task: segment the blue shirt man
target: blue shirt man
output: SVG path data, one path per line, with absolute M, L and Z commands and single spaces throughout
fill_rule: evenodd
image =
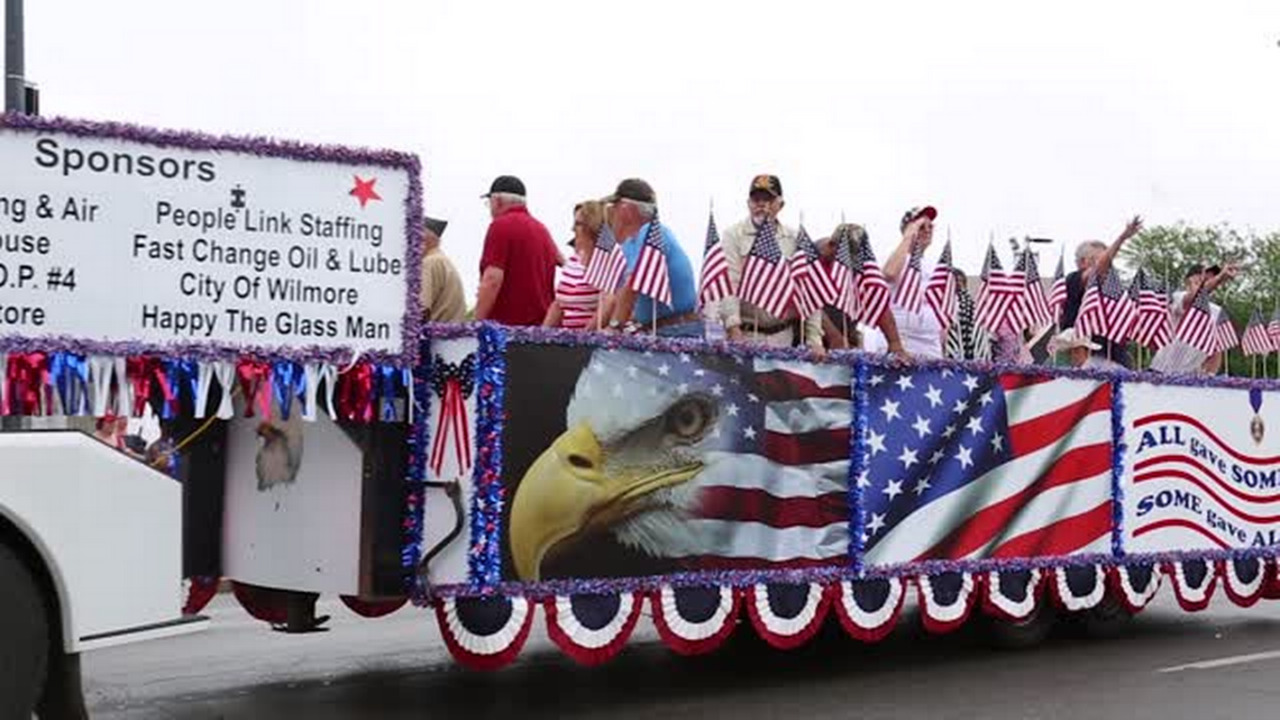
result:
M 673 305 L 657 302 L 647 295 L 639 295 L 633 315 L 634 322 L 646 327 L 653 324 L 653 307 L 657 304 L 659 320 L 690 313 L 696 311 L 696 286 L 690 261 L 671 230 L 659 222 L 659 228 L 662 235 L 667 263 L 669 283 Z M 635 235 L 624 241 L 622 247 L 626 262 L 626 273 L 629 278 L 635 269 L 644 240 L 649 231 L 649 223 L 645 223 Z

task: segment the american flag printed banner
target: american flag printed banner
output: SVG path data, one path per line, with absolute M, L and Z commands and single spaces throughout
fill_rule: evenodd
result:
M 937 263 L 930 275 L 925 287 L 925 300 L 944 332 L 948 331 L 958 312 L 957 278 L 954 274 L 951 243 L 949 239 L 945 245 Z
M 665 243 L 659 219 L 656 214 L 647 225 L 647 229 L 629 285 L 636 293 L 650 297 L 665 305 L 671 305 L 671 293 Z
M 764 359 L 729 358 L 713 354 L 679 354 L 514 344 L 508 345 L 507 426 L 504 472 L 508 501 L 506 531 L 513 563 L 505 570 L 512 579 L 547 578 L 554 570 L 561 577 L 632 576 L 684 570 L 798 568 L 847 565 L 849 549 L 848 472 L 853 407 L 849 367 Z M 540 523 L 573 528 L 556 545 L 556 564 L 540 563 L 531 539 L 552 537 Z M 573 478 L 591 476 L 595 487 L 584 489 Z M 577 455 L 576 465 L 562 460 Z
M 1021 303 L 1025 288 L 1025 274 L 1018 271 L 1004 271 L 993 245 L 989 245 L 981 274 L 982 282 L 976 302 L 976 323 L 992 333 L 998 332 L 1002 326 L 1011 320 L 1016 306 Z
M 1127 382 L 1125 392 L 1126 441 L 1131 456 L 1126 465 L 1123 486 L 1124 508 L 1124 545 L 1126 553 L 1254 548 L 1280 545 L 1280 393 L 1249 389 L 1176 387 Z
M 784 317 L 792 306 L 795 290 L 792 280 L 791 265 L 783 259 L 777 238 L 775 225 L 770 221 L 756 227 L 756 235 L 748 254 L 744 259 L 739 294 L 740 300 L 757 306 L 774 318 Z
M 700 280 L 699 299 L 704 305 L 718 302 L 733 294 L 733 290 L 726 260 L 713 213 L 710 213 L 704 251 L 703 265 Z
M 1111 386 L 1104 382 L 1013 374 L 979 375 L 944 369 L 909 369 L 876 369 L 869 379 L 867 446 L 870 454 L 868 470 L 856 479 L 863 496 L 865 562 L 875 567 L 930 560 L 972 560 L 1037 557 L 1110 552 L 1112 528 L 1112 469 Z
M 1268 327 L 1260 309 L 1254 308 L 1250 319 L 1242 338 L 1242 351 L 1248 356 L 1267 355 L 1276 348 L 1268 332 Z
M 584 278 L 586 283 L 604 292 L 612 292 L 616 290 L 625 271 L 626 259 L 608 223 L 603 223 L 591 259 L 588 264 Z
M 920 312 L 923 300 L 923 287 L 924 279 L 922 269 L 922 262 L 923 248 L 914 243 L 909 254 L 909 258 L 902 271 L 895 288 L 893 298 L 893 304 L 913 314 Z
M 798 230 L 797 247 L 790 260 L 791 277 L 795 293 L 794 297 L 799 317 L 806 318 L 828 305 L 835 305 L 839 295 L 839 291 L 828 272 L 822 267 L 816 247 L 802 224 Z
M 1048 300 L 1054 323 L 1059 321 L 1067 299 L 1067 293 L 1066 280 L 1064 272 L 1064 254 L 1061 252 L 1055 273 Z

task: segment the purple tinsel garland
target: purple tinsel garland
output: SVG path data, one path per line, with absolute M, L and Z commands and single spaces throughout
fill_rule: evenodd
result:
M 405 199 L 406 237 L 405 268 L 407 284 L 406 308 L 402 319 L 403 347 L 400 353 L 374 352 L 363 353 L 364 358 L 379 364 L 402 366 L 415 362 L 421 323 L 419 303 L 422 223 L 422 202 L 421 165 L 416 155 L 395 151 L 313 144 L 262 137 L 215 135 L 190 131 L 165 130 L 124 123 L 88 121 L 56 117 L 42 117 L 19 114 L 0 114 L 0 127 L 26 132 L 62 133 L 79 137 L 117 139 L 160 147 L 171 147 L 194 151 L 221 151 L 302 161 L 375 166 L 407 171 L 409 175 L 409 188 Z M 287 359 L 302 362 L 327 362 L 341 367 L 354 362 L 357 349 L 312 346 L 293 349 L 246 345 L 173 343 L 160 344 L 135 341 L 99 341 L 63 336 L 35 338 L 0 337 L 0 352 L 17 353 L 63 351 L 87 355 L 96 354 L 127 356 L 154 354 L 211 360 L 235 360 L 245 356 L 260 356 L 264 359 Z
M 850 564 L 856 574 L 863 570 L 863 557 L 865 549 L 865 506 L 863 500 L 863 490 L 859 481 L 869 465 L 867 432 L 869 427 L 868 410 L 869 405 L 868 388 L 868 364 L 860 358 L 854 365 L 852 389 L 853 425 L 850 441 L 850 465 L 847 479 L 850 508 L 850 538 L 849 542 Z
M 433 358 L 431 351 L 431 339 L 429 333 L 423 333 L 419 355 L 421 361 L 411 369 L 414 402 L 413 411 L 413 422 L 409 428 L 407 480 L 405 488 L 406 502 L 402 524 L 402 550 L 401 554 L 406 593 L 415 603 L 425 595 L 425 589 L 418 573 L 418 566 L 421 559 L 424 531 L 425 487 L 427 456 L 429 442 L 430 382 Z
M 495 587 L 501 579 L 501 525 L 505 494 L 502 478 L 503 458 L 503 435 L 505 424 L 505 402 L 507 333 L 502 327 L 485 323 L 478 332 L 476 419 L 477 458 L 474 474 L 474 493 L 471 511 L 469 577 L 472 584 L 481 587 Z
M 1123 527 L 1124 511 L 1123 505 L 1124 493 L 1123 483 L 1127 446 L 1125 441 L 1126 431 L 1123 413 L 1124 407 L 1124 382 L 1114 379 L 1111 383 L 1111 431 L 1112 453 L 1111 483 L 1112 497 L 1112 519 L 1111 540 L 1112 554 L 1118 558 L 1124 557 Z

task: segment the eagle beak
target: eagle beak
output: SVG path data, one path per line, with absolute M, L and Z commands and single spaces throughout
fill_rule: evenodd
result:
M 588 426 L 580 424 L 561 435 L 529 468 L 521 480 L 513 499 L 510 520 L 510 543 L 517 576 L 522 581 L 540 580 L 541 563 L 556 544 L 586 530 L 606 528 L 631 515 L 641 507 L 646 496 L 656 490 L 680 484 L 696 475 L 703 466 L 696 464 L 656 472 L 651 468 L 628 472 L 605 473 L 606 452 Z

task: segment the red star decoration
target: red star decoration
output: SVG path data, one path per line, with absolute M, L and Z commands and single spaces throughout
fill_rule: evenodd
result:
M 376 178 L 372 178 L 368 180 L 363 180 L 358 176 L 354 176 L 355 187 L 348 193 L 358 199 L 363 209 L 370 200 L 383 200 L 373 187 L 376 182 Z

